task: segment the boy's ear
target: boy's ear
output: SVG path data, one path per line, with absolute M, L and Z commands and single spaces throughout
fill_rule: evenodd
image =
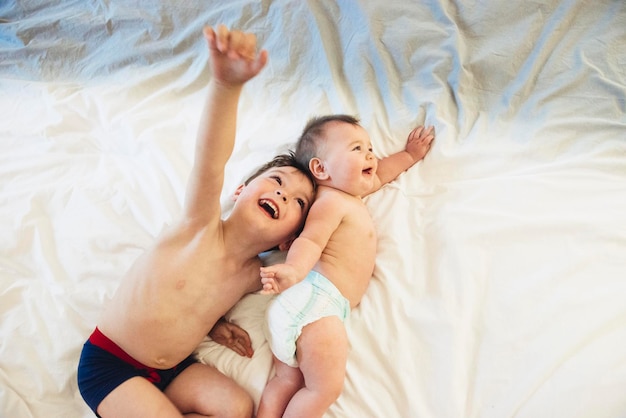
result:
M 238 186 L 231 199 L 233 200 L 231 201 L 236 201 L 245 186 L 246 185 L 242 184 Z
M 319 158 L 315 157 L 310 160 L 309 164 L 309 168 L 314 177 L 318 180 L 325 180 L 329 178 L 329 176 L 322 161 Z

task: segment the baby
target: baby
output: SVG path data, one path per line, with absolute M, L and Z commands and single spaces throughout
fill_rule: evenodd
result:
M 318 185 L 316 198 L 309 212 L 303 231 L 290 247 L 285 263 L 261 268 L 263 288 L 265 293 L 280 293 L 273 301 L 267 312 L 268 337 L 275 359 L 276 375 L 269 382 L 262 396 L 257 418 L 278 417 L 301 417 L 304 410 L 309 417 L 321 417 L 342 392 L 349 345 L 343 323 L 352 308 L 358 305 L 367 288 L 374 269 L 377 242 L 375 226 L 362 198 L 389 182 L 423 158 L 429 150 L 434 137 L 433 128 L 418 127 L 409 134 L 405 150 L 379 160 L 374 156 L 369 136 L 356 118 L 346 115 L 332 115 L 313 119 L 307 124 L 297 144 L 296 158 L 309 168 Z

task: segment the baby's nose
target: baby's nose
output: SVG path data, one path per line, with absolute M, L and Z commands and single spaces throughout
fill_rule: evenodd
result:
M 285 193 L 280 191 L 281 190 L 276 190 L 276 193 L 279 197 L 280 199 L 281 197 L 284 202 L 286 202 L 287 201 L 287 197 Z

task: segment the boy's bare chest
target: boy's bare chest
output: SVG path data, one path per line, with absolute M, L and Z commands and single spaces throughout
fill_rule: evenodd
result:
M 231 307 L 259 281 L 259 272 L 260 262 L 253 260 L 241 260 L 216 243 L 216 240 L 197 239 L 187 242 L 181 240 L 174 245 L 159 246 L 146 256 L 142 271 L 137 271 L 136 279 L 144 284 L 147 295 L 155 295 L 162 300 L 166 299 L 183 310 L 195 310 L 197 315 L 220 316 Z

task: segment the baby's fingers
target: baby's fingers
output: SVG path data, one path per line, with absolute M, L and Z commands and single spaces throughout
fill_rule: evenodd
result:
M 268 283 L 267 285 L 263 285 L 263 287 L 261 291 L 261 294 L 265 295 L 269 295 L 278 294 L 279 292 L 270 285 Z
M 261 282 L 263 286 L 261 293 L 264 294 L 274 294 L 279 293 L 278 285 L 277 285 L 276 281 L 272 278 L 263 278 L 262 277 Z
M 419 126 L 419 127 L 413 129 L 410 133 L 408 139 L 408 141 L 412 141 L 418 138 L 424 127 L 423 126 Z
M 434 134 L 435 134 L 433 125 L 431 126 L 426 129 L 426 130 L 422 132 L 422 136 L 425 137 L 430 137 L 434 138 Z
M 409 135 L 409 141 L 420 141 L 431 142 L 434 138 L 434 127 L 425 128 L 423 125 L 414 129 Z
M 275 277 L 275 273 L 272 271 L 267 270 L 263 268 L 261 268 L 260 271 L 260 275 L 262 279 L 273 279 Z M 261 281 L 264 282 L 263 280 Z

